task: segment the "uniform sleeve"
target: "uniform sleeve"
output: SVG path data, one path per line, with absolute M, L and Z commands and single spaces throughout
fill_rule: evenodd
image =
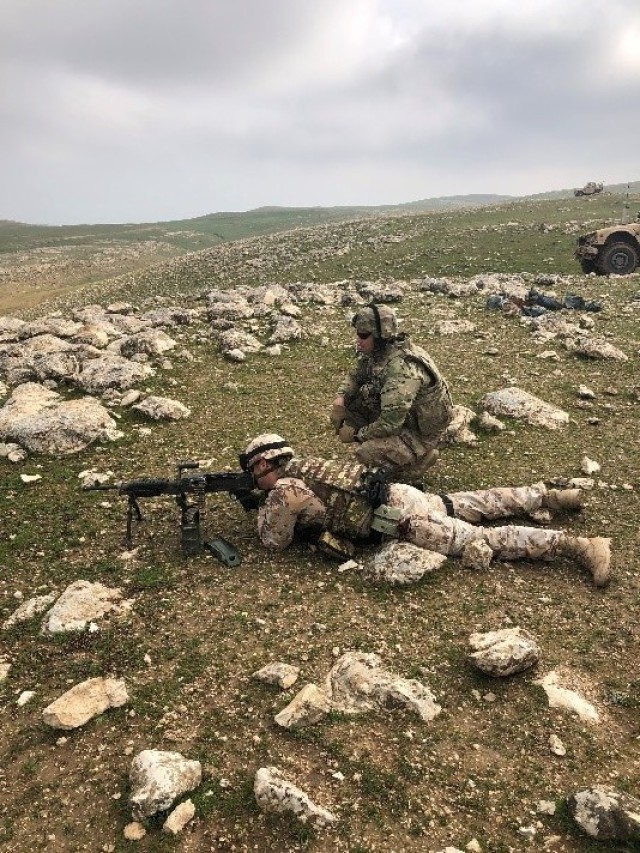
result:
M 282 478 L 270 492 L 258 513 L 258 533 L 263 546 L 277 550 L 283 550 L 291 544 L 297 525 L 303 527 L 321 527 L 326 508 L 304 482 L 295 478 Z
M 381 409 L 379 418 L 371 424 L 362 428 L 358 433 L 358 440 L 363 441 L 391 436 L 399 433 L 414 402 L 421 388 L 427 379 L 424 369 L 416 362 L 403 359 L 394 359 L 389 365 L 381 390 Z
M 340 385 L 337 394 L 343 396 L 347 404 L 353 399 L 364 382 L 366 377 L 366 372 L 363 360 L 360 358 L 356 367 L 347 376 Z

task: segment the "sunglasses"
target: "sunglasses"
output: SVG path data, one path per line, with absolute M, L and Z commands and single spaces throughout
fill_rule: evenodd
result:
M 372 332 L 357 332 L 357 337 L 362 340 L 365 340 L 371 337 Z

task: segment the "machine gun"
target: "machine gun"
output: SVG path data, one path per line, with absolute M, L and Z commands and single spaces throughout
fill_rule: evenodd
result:
M 102 491 L 117 490 L 118 494 L 127 496 L 128 500 L 125 544 L 130 549 L 132 545 L 132 525 L 134 517 L 138 521 L 143 520 L 138 499 L 165 495 L 174 496 L 181 513 L 180 527 L 182 553 L 186 557 L 209 551 L 226 565 L 232 567 L 240 564 L 241 556 L 234 546 L 219 536 L 206 541 L 202 539 L 200 528 L 201 514 L 204 510 L 206 494 L 217 492 L 229 492 L 248 510 L 256 507 L 256 498 L 252 491 L 254 487 L 252 475 L 248 472 L 235 473 L 231 472 L 186 474 L 185 472 L 200 468 L 197 461 L 184 461 L 177 464 L 177 476 L 175 480 L 167 479 L 144 478 L 115 484 L 93 484 L 83 486 L 83 491 Z

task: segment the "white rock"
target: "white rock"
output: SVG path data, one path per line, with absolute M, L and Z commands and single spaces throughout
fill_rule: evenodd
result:
M 5 630 L 20 622 L 31 619 L 45 610 L 56 600 L 57 596 L 54 592 L 47 595 L 39 596 L 29 599 L 21 604 L 5 621 L 1 627 Z
M 133 601 L 122 601 L 122 595 L 120 589 L 106 587 L 99 583 L 91 583 L 83 580 L 79 580 L 68 586 L 47 614 L 43 622 L 42 633 L 58 633 L 68 631 L 83 631 L 87 629 L 92 620 L 98 619 L 110 613 L 117 616 L 121 615 L 130 609 Z
M 178 401 L 168 398 L 156 396 L 149 396 L 142 401 L 132 406 L 132 409 L 157 421 L 162 420 L 179 420 L 190 416 L 191 410 Z
M 200 762 L 187 759 L 179 753 L 156 750 L 143 750 L 133 760 L 129 775 L 132 789 L 129 801 L 132 807 L 134 819 L 142 819 L 169 808 L 177 797 L 196 788 L 201 783 L 202 771 Z
M 540 655 L 540 649 L 532 636 L 522 628 L 515 627 L 484 633 L 474 633 L 468 638 L 471 651 L 467 656 L 467 660 L 477 669 L 493 677 L 504 677 L 527 670 L 538 662 Z
M 543 426 L 549 429 L 554 430 L 562 427 L 569 422 L 569 415 L 562 410 L 515 386 L 486 394 L 480 402 L 480 406 L 495 415 L 500 415 L 527 420 L 531 424 Z
M 599 472 L 601 469 L 601 465 L 597 462 L 593 460 L 586 456 L 584 456 L 581 462 L 581 471 L 588 477 L 594 474 Z
M 582 721 L 594 724 L 599 722 L 600 718 L 598 710 L 579 693 L 571 689 L 560 685 L 560 676 L 558 672 L 552 671 L 542 678 L 535 682 L 543 688 L 547 695 L 550 707 L 570 712 L 577 715 Z
M 195 816 L 195 806 L 190 798 L 181 803 L 172 811 L 163 824 L 162 830 L 167 834 L 178 835 Z
M 299 668 L 282 662 L 276 662 L 266 665 L 257 671 L 253 673 L 253 677 L 263 682 L 276 685 L 286 690 L 294 684 L 298 677 L 300 672 Z
M 254 792 L 257 803 L 260 809 L 266 812 L 284 813 L 290 812 L 299 820 L 304 823 L 310 822 L 319 828 L 331 825 L 337 822 L 337 818 L 330 812 L 312 801 L 305 792 L 286 779 L 276 767 L 263 767 L 256 772 L 254 783 Z
M 20 477 L 21 481 L 26 484 L 36 482 L 42 479 L 42 475 L 33 475 L 21 474 Z
M 569 809 L 575 821 L 587 835 L 603 841 L 608 840 L 623 842 L 640 840 L 640 800 L 628 794 L 599 786 L 580 791 L 568 798 Z
M 405 679 L 382 668 L 379 656 L 371 653 L 348 652 L 339 659 L 328 674 L 325 683 L 325 693 L 329 696 L 333 709 L 347 713 L 357 713 L 378 708 L 392 708 L 402 707 L 415 712 L 425 721 L 429 721 L 436 717 L 441 711 L 429 689 L 415 679 Z
M 55 729 L 71 730 L 79 727 L 108 709 L 123 706 L 129 699 L 124 681 L 110 678 L 95 677 L 87 680 L 74 686 L 44 709 L 43 714 L 43 722 Z
M 35 691 L 31 691 L 27 690 L 20 693 L 20 694 L 17 700 L 17 705 L 21 707 L 27 703 L 36 695 Z
M 586 490 L 592 490 L 595 485 L 595 481 L 591 478 L 579 477 L 575 477 L 570 480 L 568 484 L 568 488 L 576 488 Z
M 537 802 L 537 812 L 541 814 L 554 815 L 556 812 L 556 805 L 555 801 L 542 800 Z
M 596 397 L 595 392 L 585 385 L 580 385 L 578 389 L 577 394 L 580 398 L 585 399 L 593 399 Z
M 11 664 L 5 659 L 0 659 L 0 683 L 6 680 L 7 677 L 11 668 Z
M 109 413 L 98 401 L 91 397 L 80 399 L 64 400 L 56 393 L 34 383 L 29 382 L 15 388 L 11 397 L 0 410 L 0 438 L 14 441 L 31 452 L 59 456 L 76 453 L 96 441 L 114 440 L 121 435 Z
M 286 729 L 297 728 L 316 723 L 326 715 L 331 709 L 331 702 L 326 693 L 314 684 L 308 684 L 297 693 L 289 704 L 274 717 L 276 724 Z
M 566 754 L 566 749 L 561 739 L 555 734 L 551 734 L 549 738 L 549 746 L 550 750 L 553 754 L 557 756 L 562 757 Z
M 446 561 L 446 556 L 419 547 L 409 543 L 393 541 L 384 545 L 374 552 L 372 556 L 364 563 L 363 576 L 368 580 L 375 583 L 387 583 L 395 585 L 405 585 L 416 583 L 425 575 L 439 568 Z
M 502 421 L 485 411 L 482 411 L 478 418 L 478 424 L 480 428 L 487 432 L 501 432 L 506 429 L 506 425 Z
M 123 835 L 126 840 L 131 841 L 138 841 L 145 837 L 147 832 L 144 826 L 136 820 L 135 822 L 131 822 L 124 827 Z

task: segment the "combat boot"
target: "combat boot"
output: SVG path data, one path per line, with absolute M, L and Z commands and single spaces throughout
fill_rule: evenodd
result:
M 555 511 L 569 510 L 578 511 L 583 507 L 584 501 L 583 492 L 579 489 L 548 489 L 542 500 L 542 507 Z
M 595 586 L 602 587 L 606 586 L 611 579 L 610 560 L 610 538 L 594 537 L 590 538 L 565 535 L 559 543 L 558 553 L 564 556 L 574 558 L 584 567 L 590 571 Z

